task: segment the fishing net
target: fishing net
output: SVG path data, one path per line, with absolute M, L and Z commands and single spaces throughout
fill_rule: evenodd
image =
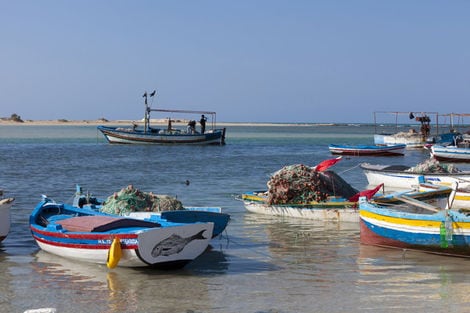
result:
M 430 158 L 418 164 L 414 167 L 412 167 L 406 170 L 407 172 L 418 173 L 456 173 L 460 171 L 455 165 L 451 164 L 440 164 L 436 159 Z
M 176 210 L 180 210 L 184 209 L 182 203 L 175 198 L 165 195 L 157 195 L 150 192 L 143 192 L 135 188 L 131 184 L 118 192 L 108 197 L 102 205 L 101 212 L 121 215 L 132 212 L 146 211 L 149 212 L 156 212 Z
M 315 201 L 320 202 L 324 201 L 330 196 L 337 196 L 347 198 L 351 197 L 358 192 L 333 171 L 317 172 L 312 168 L 302 164 L 297 164 L 284 167 L 272 175 L 267 184 L 268 188 L 268 196 L 267 201 L 269 205 L 278 204 L 300 204 Z

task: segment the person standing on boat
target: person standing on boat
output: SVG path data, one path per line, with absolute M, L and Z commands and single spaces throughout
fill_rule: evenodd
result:
M 188 133 L 193 134 L 195 133 L 196 125 L 196 121 L 194 120 L 190 120 L 188 124 Z
M 201 127 L 201 134 L 204 134 L 205 133 L 205 129 L 207 118 L 203 115 L 201 115 L 200 123 Z

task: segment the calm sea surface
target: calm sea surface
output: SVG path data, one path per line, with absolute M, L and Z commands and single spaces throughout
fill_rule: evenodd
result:
M 373 142 L 373 126 L 227 126 L 227 144 L 223 146 L 159 146 L 113 145 L 107 144 L 94 126 L 21 126 L 0 126 L 0 188 L 16 199 L 12 217 L 12 228 L 8 237 L 0 246 L 0 312 L 21 312 L 35 308 L 56 308 L 58 312 L 161 312 L 187 313 L 222 312 L 232 313 L 357 312 L 470 312 L 470 260 L 362 246 L 359 242 L 359 226 L 353 223 L 331 223 L 265 216 L 247 213 L 237 196 L 246 191 L 264 189 L 271 174 L 286 165 L 301 163 L 312 166 L 325 159 L 332 158 L 328 150 L 329 143 L 367 144 Z M 130 184 L 141 190 L 176 196 L 187 206 L 219 206 L 233 217 L 224 235 L 212 241 L 211 249 L 182 270 L 172 271 L 118 268 L 110 270 L 103 266 L 80 263 L 56 257 L 40 251 L 31 236 L 28 227 L 29 215 L 44 193 L 57 201 L 71 201 L 77 183 L 97 197 L 106 197 Z M 358 190 L 367 188 L 366 178 L 358 166 L 361 162 L 414 165 L 429 157 L 426 151 L 408 151 L 404 157 L 346 157 L 332 168 Z

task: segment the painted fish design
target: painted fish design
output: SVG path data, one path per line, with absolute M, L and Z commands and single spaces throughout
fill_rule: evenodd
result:
M 198 233 L 190 237 L 184 238 L 178 235 L 174 234 L 164 240 L 160 242 L 153 248 L 151 253 L 152 257 L 165 256 L 169 256 L 181 252 L 187 244 L 194 240 L 200 240 L 207 239 L 202 234 L 207 230 L 203 230 Z

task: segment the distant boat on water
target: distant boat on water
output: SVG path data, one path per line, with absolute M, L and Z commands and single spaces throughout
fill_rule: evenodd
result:
M 131 127 L 120 127 L 98 126 L 98 129 L 104 136 L 109 143 L 130 144 L 190 144 L 203 145 L 212 144 L 225 145 L 225 138 L 226 128 L 217 129 L 215 124 L 216 122 L 216 112 L 204 111 L 181 110 L 165 109 L 152 109 L 148 102 L 148 97 L 154 97 L 156 93 L 154 90 L 150 95 L 144 94 L 145 102 L 145 107 L 144 124 L 143 129 L 134 123 Z M 150 127 L 150 112 L 160 112 L 184 114 L 194 114 L 201 115 L 200 122 L 201 128 L 200 132 L 196 130 L 196 121 L 191 119 L 185 129 L 173 128 L 174 119 L 168 118 L 166 127 Z M 209 130 L 205 129 L 208 118 L 210 126 Z
M 436 145 L 430 146 L 430 153 L 433 158 L 440 161 L 457 162 L 470 162 L 470 147 L 446 146 Z
M 332 154 L 344 155 L 363 156 L 392 156 L 403 155 L 407 144 L 385 145 L 346 145 L 330 144 L 329 149 Z
M 419 149 L 424 148 L 427 143 L 443 143 L 447 144 L 453 141 L 455 135 L 459 135 L 453 131 L 440 133 L 438 120 L 439 116 L 439 112 L 374 112 L 374 122 L 375 126 L 374 141 L 375 145 L 388 145 L 405 144 L 407 149 Z M 393 132 L 388 131 L 379 133 L 377 127 L 377 114 L 390 114 L 395 116 L 395 131 Z M 408 131 L 398 131 L 398 117 L 401 115 L 407 115 L 410 120 L 414 120 L 419 123 L 420 126 L 418 131 L 411 126 Z M 435 129 L 435 133 L 433 136 L 431 129 L 431 116 L 434 116 Z M 380 126 L 385 126 L 384 124 L 380 124 Z

